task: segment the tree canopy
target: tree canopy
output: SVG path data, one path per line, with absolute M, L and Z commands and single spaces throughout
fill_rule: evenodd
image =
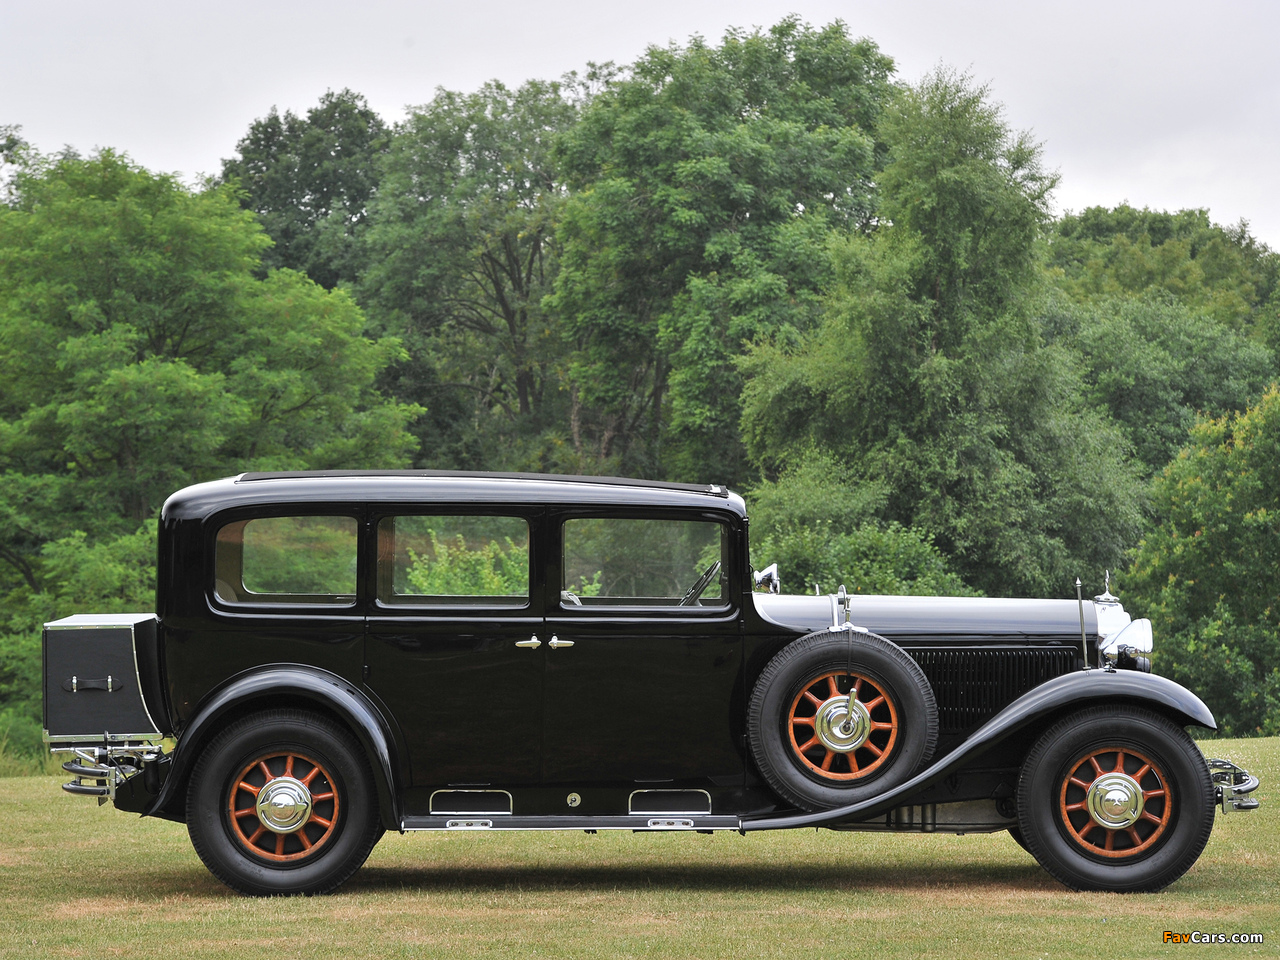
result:
M 141 529 L 154 562 L 153 520 L 167 495 L 188 483 L 247 470 L 402 465 L 416 444 L 405 428 L 417 409 L 379 395 L 373 387 L 380 371 L 402 354 L 395 339 L 368 340 L 362 311 L 346 293 L 326 291 L 299 273 L 284 269 L 254 276 L 269 239 L 227 186 L 191 191 L 169 176 L 149 173 L 109 150 L 87 157 L 32 158 L 17 174 L 9 207 L 0 207 L 0 511 L 0 583 L 7 597 L 1 630 L 30 630 L 55 612 L 64 616 L 83 602 L 100 606 L 114 599 L 147 609 L 151 572 L 125 574 L 106 560 L 112 550 L 135 555 Z M 38 661 L 38 635 L 27 634 L 24 649 Z
M 1209 704 L 1227 734 L 1280 734 L 1280 483 L 1280 389 L 1272 385 L 1256 404 L 1243 413 L 1201 420 L 1191 430 L 1190 442 L 1168 465 L 1153 485 L 1154 523 L 1137 547 L 1132 571 L 1125 583 L 1145 609 L 1162 640 L 1158 648 L 1162 672 L 1194 687 Z
M 890 90 L 891 62 L 869 41 L 851 41 L 839 23 L 818 31 L 789 18 L 766 32 L 730 31 L 718 48 L 696 39 L 686 47 L 651 48 L 624 75 L 606 86 L 557 144 L 570 194 L 560 227 L 562 266 L 549 306 L 560 316 L 569 345 L 567 372 L 574 448 L 599 466 L 647 475 L 700 479 L 711 462 L 729 483 L 749 476 L 737 430 L 742 379 L 734 360 L 757 337 L 788 337 L 815 324 L 821 287 L 829 277 L 825 244 L 831 229 L 853 229 L 870 218 L 876 158 L 874 127 Z
M 255 212 L 275 244 L 262 253 L 263 268 L 287 267 L 305 273 L 327 289 L 358 276 L 356 236 L 366 219 L 366 209 L 377 184 L 376 158 L 389 144 L 387 126 L 360 95 L 346 88 L 337 93 L 328 90 L 303 118 L 287 110 L 282 116 L 274 106 L 265 117 L 255 121 L 237 146 L 238 157 L 223 161 L 222 181 L 240 186 L 242 206 Z

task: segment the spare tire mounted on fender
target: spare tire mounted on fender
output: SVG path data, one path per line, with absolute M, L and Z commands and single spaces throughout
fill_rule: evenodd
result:
M 933 691 L 919 666 L 896 645 L 878 635 L 847 629 L 812 633 L 785 647 L 769 662 L 754 687 L 748 710 L 748 735 L 754 759 L 764 777 L 779 796 L 802 809 L 814 811 L 850 804 L 881 794 L 911 778 L 932 757 L 938 737 L 938 715 Z M 851 690 L 854 694 L 852 714 L 849 708 Z

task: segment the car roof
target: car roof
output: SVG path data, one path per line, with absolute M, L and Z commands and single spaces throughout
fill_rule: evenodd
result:
M 513 473 L 488 473 L 432 470 L 251 472 L 191 486 L 170 495 L 162 510 L 162 519 L 198 519 L 228 508 L 272 504 L 396 502 L 516 504 L 539 503 L 654 508 L 711 508 L 725 510 L 746 517 L 744 500 L 722 485 L 673 483 L 631 478 Z

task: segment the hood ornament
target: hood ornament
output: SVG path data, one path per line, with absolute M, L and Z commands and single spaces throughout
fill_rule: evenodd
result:
M 1110 571 L 1106 570 L 1104 580 L 1104 592 L 1100 595 L 1094 597 L 1095 602 L 1102 603 L 1120 603 L 1119 598 L 1111 594 L 1109 589 L 1110 577 Z

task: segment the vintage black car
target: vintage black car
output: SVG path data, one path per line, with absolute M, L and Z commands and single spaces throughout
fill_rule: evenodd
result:
M 385 830 L 755 831 L 799 827 L 965 833 L 1008 831 L 1055 877 L 1074 889 L 1154 891 L 1181 877 L 1205 848 L 1217 809 L 1251 809 L 1257 779 L 1225 761 L 1206 761 L 1184 727 L 1215 728 L 1213 715 L 1192 692 L 1149 672 L 1150 623 L 1131 620 L 1109 591 L 1091 601 L 776 594 L 777 569 L 752 574 L 744 500 L 722 487 L 620 479 L 406 472 L 248 473 L 180 490 L 165 503 L 159 528 L 157 614 L 69 617 L 45 625 L 45 738 L 72 757 L 66 790 L 147 815 L 185 822 L 199 856 L 222 881 L 247 894 L 323 893 L 339 886 L 357 870 Z

